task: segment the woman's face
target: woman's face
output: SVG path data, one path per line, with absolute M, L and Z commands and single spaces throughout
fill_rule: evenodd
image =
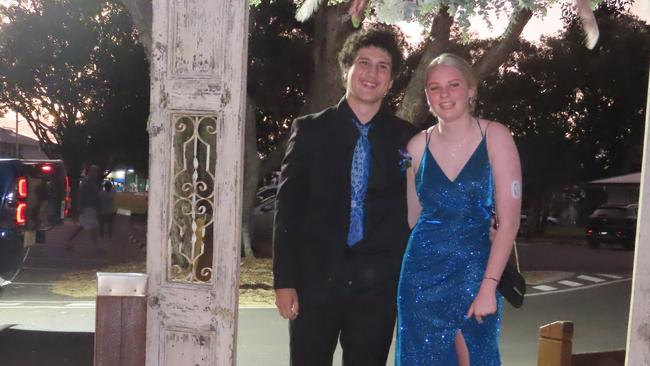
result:
M 439 118 L 443 120 L 454 120 L 466 114 L 469 114 L 469 100 L 476 95 L 476 88 L 469 85 L 467 80 L 459 70 L 454 67 L 446 65 L 439 65 L 432 68 L 427 75 L 425 91 L 431 112 Z

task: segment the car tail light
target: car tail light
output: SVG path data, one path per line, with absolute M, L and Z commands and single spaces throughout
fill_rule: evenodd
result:
M 26 223 L 26 215 L 27 203 L 23 202 L 19 202 L 16 209 L 16 223 L 19 225 L 25 225 Z
M 27 177 L 18 177 L 16 183 L 16 191 L 18 200 L 17 202 L 15 215 L 16 225 L 25 225 L 27 220 L 26 215 L 27 208 L 28 188 L 28 182 Z
M 52 165 L 49 164 L 45 164 L 41 166 L 41 172 L 44 173 L 48 174 L 53 172 L 53 168 Z
M 586 232 L 587 235 L 589 236 L 593 235 L 593 231 L 592 229 L 588 229 Z
M 27 182 L 27 178 L 25 177 L 19 177 L 17 180 L 17 194 L 19 199 L 23 199 L 27 198 L 28 192 Z

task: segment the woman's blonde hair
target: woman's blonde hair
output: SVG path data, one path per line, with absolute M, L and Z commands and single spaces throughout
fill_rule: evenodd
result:
M 469 101 L 470 112 L 473 113 L 475 108 L 478 82 L 470 64 L 464 59 L 456 54 L 448 53 L 442 53 L 430 62 L 426 69 L 426 75 L 428 78 L 429 73 L 436 67 L 440 65 L 450 66 L 458 70 L 463 76 L 467 82 L 469 87 L 475 89 L 475 95 Z

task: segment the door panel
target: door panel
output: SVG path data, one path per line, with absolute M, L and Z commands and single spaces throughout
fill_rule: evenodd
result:
M 244 124 L 245 78 L 247 51 L 248 1 L 210 0 L 153 0 L 153 29 L 151 113 L 149 126 L 150 142 L 150 183 L 148 217 L 147 270 L 149 277 L 147 327 L 147 366 L 209 365 L 235 365 L 235 359 L 241 220 L 241 198 Z

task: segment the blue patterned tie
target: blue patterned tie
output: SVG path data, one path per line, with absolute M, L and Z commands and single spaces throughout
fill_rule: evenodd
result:
M 368 179 L 370 167 L 370 144 L 368 138 L 368 133 L 371 125 L 365 125 L 353 120 L 359 130 L 360 134 L 355 147 L 352 161 L 351 174 L 351 197 L 350 224 L 347 241 L 348 246 L 352 246 L 361 240 L 364 235 L 364 203 L 368 186 Z

